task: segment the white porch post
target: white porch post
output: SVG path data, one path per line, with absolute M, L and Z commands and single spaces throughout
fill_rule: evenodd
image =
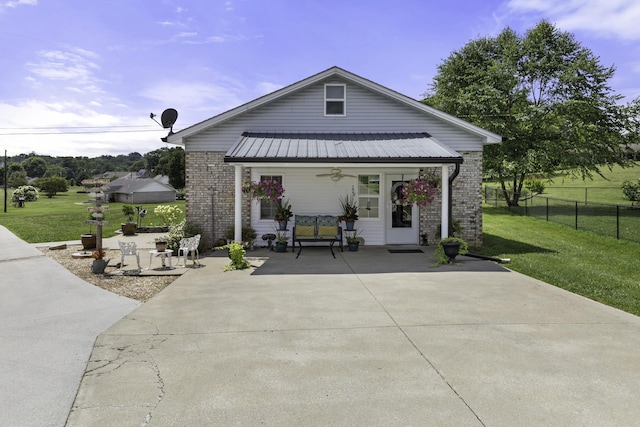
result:
M 235 204 L 234 211 L 235 215 L 234 222 L 234 241 L 238 242 L 242 242 L 242 165 L 235 165 Z
M 449 229 L 449 173 L 447 164 L 442 164 L 441 191 L 441 197 L 442 201 L 441 212 L 441 238 L 445 238 L 448 237 Z

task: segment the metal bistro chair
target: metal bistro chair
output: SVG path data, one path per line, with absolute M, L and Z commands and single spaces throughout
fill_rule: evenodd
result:
M 126 242 L 118 241 L 119 246 L 121 251 L 121 259 L 120 266 L 118 271 L 122 270 L 124 264 L 124 260 L 125 256 L 135 256 L 137 261 L 138 270 L 141 271 L 142 269 L 140 264 L 140 260 L 138 250 L 135 242 Z
M 200 265 L 199 260 L 199 252 L 198 248 L 200 241 L 202 235 L 199 234 L 190 238 L 185 238 L 181 239 L 178 251 L 178 262 L 180 262 L 180 256 L 184 256 L 184 262 L 183 264 L 186 268 L 187 262 L 187 258 L 190 252 L 192 255 L 193 264 L 196 265 L 196 264 Z

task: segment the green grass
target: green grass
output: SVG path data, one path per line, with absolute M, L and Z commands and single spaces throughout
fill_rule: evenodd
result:
M 640 258 L 640 244 L 575 230 L 564 225 L 516 215 L 503 208 L 489 207 L 485 205 L 483 215 L 484 247 L 475 251 L 482 254 L 512 259 L 509 268 L 567 290 L 636 315 L 640 315 L 640 270 L 637 265 Z
M 0 223 L 26 242 L 33 243 L 79 240 L 81 235 L 90 231 L 90 225 L 85 224 L 85 220 L 89 219 L 87 208 L 94 205 L 88 203 L 88 194 L 76 192 L 82 187 L 72 187 L 68 192 L 59 194 L 50 199 L 41 194 L 37 201 L 26 203 L 24 208 L 17 208 L 12 205 L 11 200 L 12 191 L 8 190 L 7 213 L 4 212 L 4 190 L 0 198 L 3 204 L 0 213 Z M 111 224 L 103 227 L 103 237 L 114 237 L 122 222 L 127 220 L 121 210 L 124 203 L 108 203 L 109 208 L 105 213 L 105 220 Z M 153 213 L 153 209 L 159 204 L 146 204 L 142 206 L 147 210 L 148 214 L 142 221 L 142 226 L 163 225 L 161 219 Z M 172 203 L 161 203 L 178 206 L 183 212 L 181 221 L 184 217 L 185 201 L 177 201 Z M 95 233 L 96 226 L 92 226 L 91 231 Z

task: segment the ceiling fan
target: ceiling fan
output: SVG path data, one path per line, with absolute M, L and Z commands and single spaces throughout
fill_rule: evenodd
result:
M 323 174 L 319 174 L 315 175 L 318 177 L 322 177 L 329 176 L 332 180 L 336 182 L 340 180 L 344 177 L 355 177 L 354 175 L 344 174 L 342 172 L 340 168 L 335 167 L 331 169 L 331 173 Z

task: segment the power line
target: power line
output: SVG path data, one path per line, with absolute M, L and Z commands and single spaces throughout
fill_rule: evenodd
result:
M 16 132 L 0 133 L 0 136 L 4 136 L 37 135 L 70 135 L 93 134 L 121 133 L 133 133 L 152 132 L 156 132 L 160 130 L 113 130 L 91 131 L 60 132 Z

